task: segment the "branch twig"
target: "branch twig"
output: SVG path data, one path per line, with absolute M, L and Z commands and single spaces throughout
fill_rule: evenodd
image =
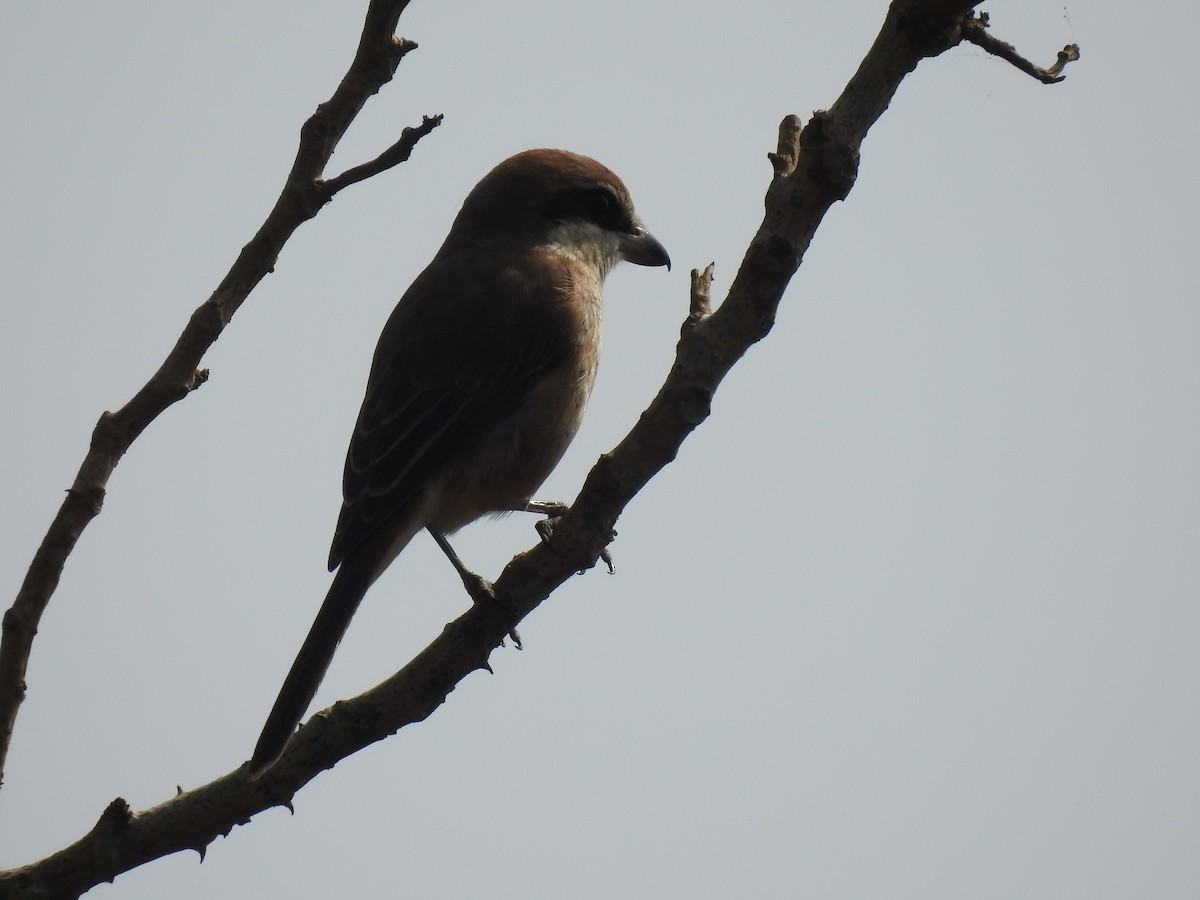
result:
M 323 202 L 327 202 L 340 190 L 381 173 L 403 162 L 407 161 L 419 140 L 428 134 L 442 122 L 444 116 L 440 115 L 424 116 L 421 126 L 404 128 L 400 139 L 373 160 L 353 167 L 330 179 L 320 182 L 320 188 L 326 196 Z
M 1046 84 L 1062 82 L 1066 78 L 1062 73 L 1068 63 L 1076 61 L 1080 58 L 1080 48 L 1075 44 L 1066 45 L 1058 54 L 1056 62 L 1047 68 L 1042 68 L 1025 59 L 1013 46 L 992 36 L 987 30 L 989 19 L 988 13 L 981 13 L 969 19 L 963 24 L 963 36 L 965 40 L 1010 63 L 1020 70 Z

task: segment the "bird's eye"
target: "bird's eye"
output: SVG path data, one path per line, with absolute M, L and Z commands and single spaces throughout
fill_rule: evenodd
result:
M 605 229 L 618 230 L 627 224 L 627 214 L 624 206 L 609 187 L 605 186 L 571 187 L 558 193 L 551 200 L 546 214 L 559 221 L 589 221 Z
M 603 220 L 609 217 L 616 207 L 616 201 L 608 191 L 604 190 L 591 191 L 586 195 L 594 217 L 598 220 Z

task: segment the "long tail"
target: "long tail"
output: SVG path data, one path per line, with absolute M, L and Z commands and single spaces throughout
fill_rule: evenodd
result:
M 374 579 L 372 567 L 344 563 L 338 570 L 314 622 L 286 678 L 262 731 L 250 761 L 250 774 L 256 778 L 278 760 L 312 700 L 330 664 L 337 647 L 362 599 Z

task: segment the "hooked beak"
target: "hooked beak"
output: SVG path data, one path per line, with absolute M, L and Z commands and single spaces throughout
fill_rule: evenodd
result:
M 671 263 L 669 255 L 663 245 L 638 222 L 633 232 L 619 234 L 619 247 L 622 257 L 627 261 L 638 265 L 656 267 L 665 265 L 670 270 Z

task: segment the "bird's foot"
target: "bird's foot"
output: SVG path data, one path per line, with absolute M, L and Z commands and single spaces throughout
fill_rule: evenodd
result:
M 543 543 L 559 555 L 563 555 L 553 544 L 554 526 L 557 516 L 538 521 L 535 525 L 535 529 Z M 607 544 L 600 550 L 599 559 L 604 562 L 610 575 L 615 573 L 615 566 L 611 552 Z M 616 538 L 617 534 L 616 530 L 610 530 L 608 541 L 610 542 Z M 582 569 L 578 572 L 582 574 L 587 569 Z
M 509 631 L 508 636 L 513 642 L 514 647 L 519 650 L 523 650 L 523 645 L 518 631 L 515 628 Z M 502 639 L 500 646 L 506 646 Z
M 497 595 L 494 583 L 464 568 L 460 573 L 465 588 L 473 603 L 480 605 L 494 604 L 511 615 L 515 615 L 514 610 Z M 523 649 L 523 645 L 518 631 L 514 628 L 509 631 L 508 636 L 518 650 Z
M 464 587 L 470 597 L 475 604 L 485 604 L 492 603 L 507 608 L 498 597 L 493 583 L 471 571 L 463 569 L 460 574 Z
M 459 575 L 466 591 L 475 604 L 494 604 L 515 615 L 515 611 L 498 597 L 494 584 L 466 567 L 451 546 L 444 535 L 432 528 L 427 528 L 429 532 L 447 557 Z
M 612 555 L 608 547 L 608 545 L 601 549 L 599 559 L 604 562 L 610 575 L 615 574 L 615 566 Z M 612 530 L 610 540 L 616 538 L 616 531 Z

